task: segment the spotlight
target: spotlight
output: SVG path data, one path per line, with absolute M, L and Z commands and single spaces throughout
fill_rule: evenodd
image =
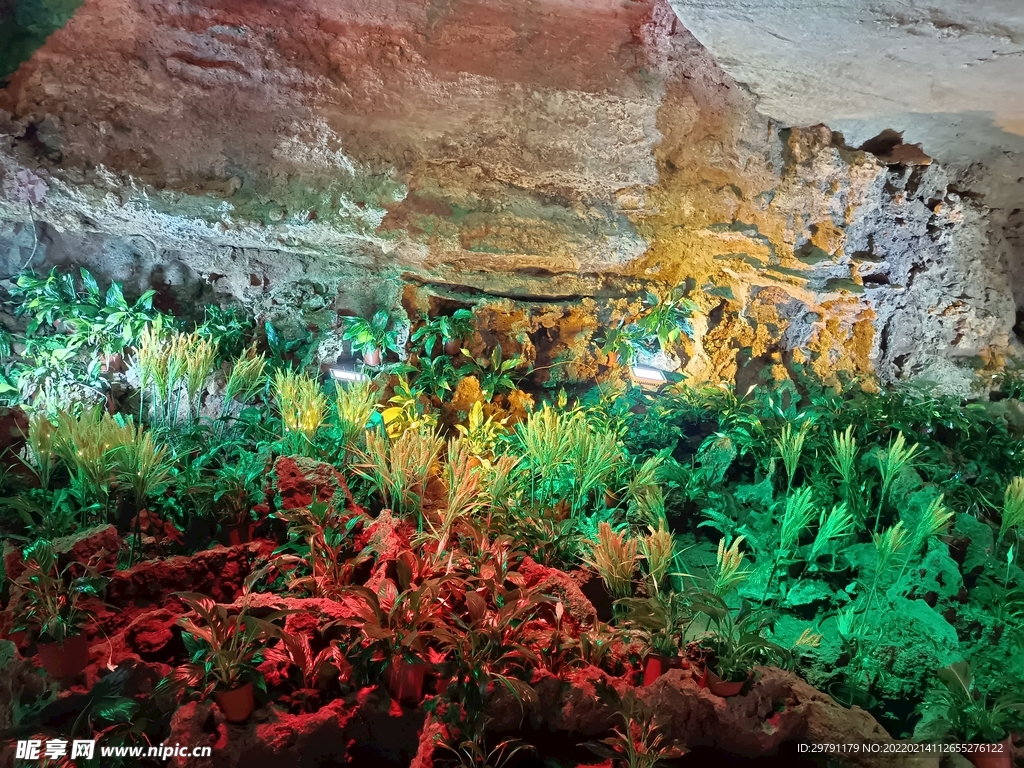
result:
M 632 366 L 631 371 L 633 377 L 642 383 L 655 384 L 663 384 L 667 382 L 667 377 L 664 371 L 654 368 L 646 366 Z
M 369 377 L 362 373 L 338 367 L 332 367 L 329 371 L 331 377 L 335 380 L 341 382 L 358 382 L 369 381 Z

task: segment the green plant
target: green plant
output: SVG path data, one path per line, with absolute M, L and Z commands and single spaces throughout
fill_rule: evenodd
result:
M 439 399 L 443 399 L 447 395 L 452 393 L 460 377 L 458 372 L 455 368 L 450 357 L 444 355 L 433 358 L 420 358 L 419 363 L 419 368 L 415 381 L 417 388 Z
M 357 474 L 367 479 L 386 504 L 399 514 L 415 513 L 418 518 L 418 531 L 423 531 L 422 502 L 427 482 L 445 442 L 433 432 L 433 428 L 427 425 L 420 425 L 405 431 L 396 439 L 392 440 L 378 432 L 366 432 L 366 451 L 360 453 L 361 462 L 353 467 Z
M 820 515 L 818 529 L 808 557 L 809 562 L 813 563 L 828 550 L 831 550 L 834 542 L 840 541 L 853 533 L 854 529 L 854 518 L 848 509 L 845 501 L 833 506 L 829 511 L 823 510 Z
M 255 328 L 252 318 L 236 306 L 223 307 L 216 305 L 206 307 L 204 321 L 195 329 L 198 335 L 209 340 L 218 351 L 220 360 L 237 358 L 243 354 L 243 350 L 249 345 Z
M 638 562 L 638 546 L 636 541 L 627 538 L 625 534 L 615 532 L 607 522 L 601 522 L 597 540 L 589 542 L 590 550 L 583 561 L 600 575 L 609 593 L 616 598 L 629 598 L 633 590 L 633 578 Z
M 725 538 L 719 541 L 716 558 L 716 570 L 712 580 L 711 593 L 719 597 L 727 595 L 747 578 L 749 572 L 742 569 L 744 555 L 739 549 L 744 540 L 745 536 L 739 536 L 727 547 Z
M 456 424 L 456 429 L 460 434 L 468 447 L 472 455 L 483 458 L 493 457 L 495 447 L 498 441 L 507 431 L 505 427 L 507 417 L 496 421 L 492 415 L 485 417 L 483 411 L 483 405 L 481 401 L 476 401 L 471 407 L 467 415 L 466 424 Z
M 503 768 L 507 765 L 520 753 L 528 751 L 535 751 L 531 745 L 519 739 L 506 739 L 500 742 L 492 749 L 488 749 L 485 733 L 478 728 L 478 732 L 469 738 L 450 744 L 439 736 L 436 742 L 437 746 L 452 754 L 457 765 L 461 768 Z
M 258 453 L 245 451 L 240 451 L 236 460 L 221 467 L 215 473 L 211 484 L 212 496 L 211 500 L 216 517 L 225 525 L 242 525 L 254 519 L 252 509 L 264 496 L 263 487 L 267 465 L 266 457 Z
M 377 399 L 378 395 L 377 391 L 368 381 L 346 385 L 338 384 L 335 399 L 335 409 L 336 424 L 342 455 L 342 461 L 346 463 L 359 447 L 360 441 L 368 427 L 371 419 L 378 407 Z
M 774 577 L 780 565 L 784 563 L 797 545 L 801 536 L 808 528 L 813 518 L 814 508 L 813 488 L 806 486 L 788 494 L 785 501 L 784 512 L 781 526 L 779 544 L 766 584 L 762 604 L 766 601 L 772 585 Z
M 285 369 L 280 369 L 275 372 L 273 384 L 275 398 L 281 418 L 285 440 L 297 451 L 306 452 L 312 444 L 315 437 L 326 417 L 328 402 L 318 380 L 304 374 Z
M 829 462 L 840 478 L 845 500 L 850 501 L 850 496 L 855 485 L 857 471 L 856 465 L 859 449 L 856 438 L 853 433 L 854 428 L 851 423 L 842 434 L 832 431 L 832 451 L 828 458 Z
M 1000 530 L 997 545 L 1002 542 L 1007 532 L 1011 529 L 1018 530 L 1024 526 L 1024 477 L 1015 477 L 1007 486 L 1005 490 Z
M 369 355 L 378 350 L 382 355 L 388 351 L 397 353 L 401 352 L 398 328 L 394 326 L 393 319 L 388 310 L 378 310 L 369 320 L 359 317 L 345 318 L 343 340 L 352 342 L 352 351 Z
M 1024 726 L 1024 697 L 1017 693 L 1004 694 L 991 700 L 988 694 L 978 689 L 970 663 L 966 661 L 959 661 L 936 672 L 944 687 L 938 689 L 935 696 L 921 705 L 918 711 L 935 713 L 944 736 L 960 742 L 975 743 L 996 743 L 1005 739 L 1009 731 Z
M 111 484 L 118 474 L 121 447 L 135 440 L 137 432 L 130 420 L 116 419 L 109 414 L 98 409 L 89 409 L 77 417 L 60 412 L 53 440 L 53 451 L 80 479 L 82 485 L 99 505 L 105 515 L 109 505 Z
M 223 414 L 227 409 L 231 401 L 236 400 L 243 403 L 251 401 L 258 391 L 264 386 L 267 363 L 265 356 L 261 353 L 257 353 L 255 342 L 242 351 L 234 360 L 225 385 Z
M 629 366 L 636 354 L 636 348 L 642 338 L 639 330 L 635 325 L 627 324 L 623 318 L 616 326 L 612 326 L 599 331 L 596 338 L 601 354 L 606 355 L 610 361 L 621 366 Z
M 347 513 L 324 501 L 315 500 L 307 507 L 276 511 L 274 516 L 288 524 L 288 541 L 276 551 L 272 566 L 284 573 L 286 586 L 291 591 L 341 601 L 346 593 L 356 569 L 369 559 L 373 552 L 368 548 L 352 556 L 351 547 L 354 530 L 365 521 L 363 515 Z
M 38 478 L 40 486 L 44 491 L 49 489 L 53 467 L 54 441 L 55 428 L 45 413 L 37 411 L 29 414 L 29 428 L 26 437 L 29 450 L 35 466 L 26 462 Z
M 418 387 L 413 387 L 404 376 L 399 376 L 394 388 L 394 395 L 387 401 L 391 404 L 383 410 L 381 415 L 389 436 L 395 439 L 408 430 L 423 427 L 435 428 L 437 420 L 436 414 L 429 409 L 424 397 Z
M 798 430 L 794 431 L 791 422 L 785 425 L 774 443 L 783 462 L 787 478 L 787 489 L 792 489 L 793 482 L 803 450 L 804 445 L 811 425 L 811 421 L 803 421 Z
M 696 304 L 683 296 L 677 287 L 663 298 L 651 291 L 646 292 L 644 313 L 635 323 L 639 343 L 650 349 L 656 344 L 663 351 L 670 352 L 672 347 L 677 344 L 683 335 L 692 336 L 693 331 L 689 318 L 700 310 Z
M 24 571 L 13 581 L 21 594 L 14 606 L 15 627 L 13 631 L 28 631 L 39 641 L 45 643 L 62 643 L 67 639 L 81 634 L 86 624 L 95 618 L 92 610 L 80 603 L 85 598 L 100 598 L 107 582 L 93 568 L 79 564 L 70 564 L 61 570 L 51 543 L 41 538 L 23 550 Z M 76 570 L 82 574 L 75 576 Z
M 190 662 L 177 667 L 158 683 L 154 691 L 154 696 L 175 695 L 187 689 L 198 689 L 204 698 L 214 691 L 230 691 L 250 681 L 261 690 L 265 688 L 262 676 L 255 668 L 264 660 L 265 646 L 269 639 L 282 637 L 283 630 L 273 622 L 287 615 L 290 611 L 272 611 L 260 619 L 250 613 L 246 601 L 240 607 L 218 604 L 212 598 L 196 593 L 176 593 L 176 597 L 194 614 L 181 618 L 178 623 L 184 630 L 182 638 Z
M 645 563 L 648 576 L 648 589 L 655 594 L 659 593 L 672 565 L 676 559 L 675 541 L 673 536 L 666 528 L 663 520 L 657 528 L 649 527 L 647 535 L 640 537 L 638 544 L 640 553 Z
M 713 655 L 713 667 L 723 681 L 739 681 L 747 678 L 752 667 L 759 664 L 789 667 L 792 662 L 792 652 L 766 639 L 763 634 L 774 622 L 775 615 L 762 609 L 753 609 L 748 601 L 742 600 L 738 609 L 734 610 L 721 598 L 709 592 L 698 592 L 693 597 L 691 607 L 694 612 L 705 615 L 709 621 L 707 629 L 700 640 L 702 646 L 708 648 Z
M 495 395 L 509 392 L 516 388 L 511 373 L 524 365 L 524 359 L 520 356 L 504 359 L 501 346 L 499 343 L 493 350 L 489 358 L 474 359 L 457 370 L 460 376 L 476 376 L 480 383 L 481 390 L 487 402 L 491 401 Z
M 456 310 L 450 315 L 439 315 L 426 321 L 410 336 L 413 344 L 420 345 L 428 358 L 432 358 L 434 349 L 439 344 L 443 346 L 451 342 L 461 341 L 474 332 L 474 316 L 472 310 L 461 308 Z
M 877 534 L 879 527 L 882 506 L 888 498 L 893 482 L 898 474 L 906 467 L 913 466 L 913 461 L 919 450 L 919 445 L 916 443 L 908 447 L 906 444 L 904 435 L 901 431 L 890 443 L 887 449 L 881 451 L 878 460 L 878 465 L 882 480 L 882 485 L 873 529 L 873 533 Z
M 599 756 L 612 761 L 613 765 L 624 766 L 628 768 L 655 768 L 659 762 L 680 757 L 688 752 L 685 748 L 669 740 L 665 733 L 668 723 L 667 716 L 657 714 L 651 706 L 642 702 L 634 691 L 630 690 L 620 697 L 608 690 L 605 695 L 612 695 L 620 724 L 614 728 L 611 736 L 596 742 L 587 742 L 584 746 Z
M 671 592 L 662 592 L 646 598 L 628 598 L 617 601 L 617 605 L 624 609 L 623 619 L 628 627 L 638 630 L 644 643 L 651 652 L 667 658 L 675 658 L 684 644 L 685 632 L 692 615 L 686 594 Z

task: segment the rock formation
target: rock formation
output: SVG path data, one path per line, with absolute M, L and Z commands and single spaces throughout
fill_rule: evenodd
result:
M 988 379 L 1017 348 L 1008 229 L 990 226 L 988 207 L 953 172 L 895 138 L 858 151 L 826 126 L 788 127 L 760 114 L 750 93 L 730 78 L 682 24 L 666 0 L 506 0 L 258 3 L 235 0 L 190 0 L 177 4 L 88 0 L 0 88 L 0 271 L 9 276 L 24 266 L 83 264 L 132 288 L 167 287 L 186 311 L 212 300 L 238 300 L 262 316 L 329 328 L 341 312 L 365 312 L 403 299 L 408 310 L 461 303 L 507 319 L 497 323 L 538 366 L 573 357 L 547 374 L 556 381 L 589 380 L 596 372 L 586 345 L 595 329 L 637 306 L 643 288 L 685 284 L 702 311 L 680 355 L 686 372 L 697 380 L 735 380 L 744 387 L 766 375 L 823 381 L 929 379 L 951 393 L 987 392 Z

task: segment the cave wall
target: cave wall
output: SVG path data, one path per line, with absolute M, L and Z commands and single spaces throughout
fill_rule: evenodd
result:
M 168 288 L 183 306 L 238 299 L 263 316 L 329 324 L 339 311 L 365 311 L 403 298 L 409 308 L 439 300 L 486 304 L 527 355 L 542 365 L 573 352 L 574 363 L 551 369 L 553 379 L 585 379 L 596 372 L 596 358 L 586 341 L 599 326 L 636 307 L 644 286 L 686 284 L 703 311 L 680 357 L 693 378 L 751 383 L 766 375 L 821 380 L 927 378 L 950 392 L 985 391 L 987 378 L 1017 349 L 1010 248 L 1004 228 L 993 226 L 984 199 L 964 187 L 964 175 L 916 152 L 855 150 L 826 126 L 790 128 L 760 114 L 753 96 L 733 81 L 685 28 L 665 0 L 415 0 L 266 3 L 255 0 L 86 0 L 65 26 L 51 35 L 0 91 L 0 276 L 12 276 L 22 265 L 85 264 L 134 288 Z M 36 177 L 46 186 L 41 201 L 25 202 Z

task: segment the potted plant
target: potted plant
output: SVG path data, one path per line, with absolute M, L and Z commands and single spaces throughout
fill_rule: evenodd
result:
M 455 424 L 456 429 L 459 433 L 462 440 L 466 441 L 470 451 L 471 467 L 480 466 L 483 462 L 492 459 L 498 439 L 508 431 L 506 427 L 507 417 L 496 421 L 493 415 L 484 417 L 482 401 L 475 401 L 467 414 L 467 424 Z
M 643 686 L 650 685 L 678 662 L 683 633 L 692 615 L 686 605 L 682 595 L 670 592 L 656 594 L 646 598 L 629 598 L 616 601 L 624 610 L 624 619 L 627 625 L 638 630 L 648 650 L 644 660 Z
M 244 604 L 241 608 L 216 603 L 212 598 L 196 593 L 176 593 L 177 597 L 192 611 L 193 615 L 184 617 L 177 623 L 185 630 L 182 637 L 190 661 L 176 668 L 156 686 L 154 694 L 178 693 L 186 689 L 198 689 L 204 697 L 212 695 L 228 722 L 237 723 L 245 721 L 254 709 L 254 685 L 265 691 L 264 679 L 256 668 L 264 659 L 265 645 L 270 638 L 282 638 L 282 630 L 274 622 L 291 611 L 275 611 L 261 619 L 250 614 Z
M 353 351 L 362 354 L 364 362 L 367 366 L 375 367 L 381 365 L 383 353 L 389 350 L 397 353 L 401 350 L 398 341 L 398 329 L 393 327 L 391 314 L 386 310 L 379 310 L 369 320 L 359 317 L 346 318 L 343 339 L 351 342 Z
M 635 356 L 636 346 L 640 335 L 636 326 L 632 324 L 627 324 L 623 318 L 617 326 L 611 327 L 603 330 L 596 340 L 599 345 L 599 351 L 605 356 L 608 367 L 629 366 Z
M 445 353 L 450 356 L 456 356 L 461 352 L 465 340 L 474 331 L 474 316 L 472 310 L 461 308 L 448 315 L 440 315 L 428 320 L 413 333 L 411 339 L 414 344 L 420 344 L 427 358 L 433 358 L 434 347 L 440 343 Z
M 358 600 L 356 615 L 340 622 L 359 631 L 360 639 L 354 667 L 366 671 L 383 663 L 385 680 L 392 699 L 407 704 L 418 704 L 422 699 L 425 676 L 430 667 L 428 660 L 428 640 L 447 637 L 442 618 L 444 603 L 438 599 L 443 579 L 432 579 L 400 592 L 396 583 L 386 578 L 376 592 L 362 586 L 351 586 L 347 592 Z
M 713 662 L 706 664 L 699 683 L 714 694 L 723 697 L 739 695 L 748 680 L 753 667 L 760 664 L 790 667 L 792 660 L 792 652 L 764 638 L 763 633 L 772 623 L 773 615 L 763 610 L 754 610 L 746 599 L 735 612 L 720 596 L 703 591 L 696 594 L 691 605 L 692 610 L 707 617 L 707 628 L 700 640 L 701 646 L 708 650 Z
M 45 669 L 55 679 L 62 680 L 74 677 L 84 669 L 88 661 L 89 645 L 84 629 L 86 624 L 94 618 L 92 611 L 79 603 L 84 598 L 99 598 L 107 582 L 90 567 L 75 563 L 59 570 L 57 557 L 50 542 L 46 540 L 38 540 L 23 551 L 24 572 L 13 582 L 20 594 L 15 603 L 16 623 L 11 632 L 27 632 L 38 644 L 38 650 Z M 72 574 L 76 568 L 84 573 L 77 577 Z
M 689 319 L 699 311 L 699 307 L 692 301 L 683 296 L 681 290 L 677 287 L 665 299 L 648 290 L 645 300 L 646 309 L 644 313 L 635 323 L 638 343 L 651 352 L 660 350 L 669 354 L 683 335 L 692 336 L 692 327 Z
M 258 453 L 241 452 L 236 462 L 221 467 L 215 475 L 212 500 L 228 545 L 233 546 L 251 541 L 254 522 L 253 509 L 262 498 L 262 486 L 266 469 L 266 461 Z
M 969 661 L 960 661 L 936 672 L 942 684 L 918 709 L 925 716 L 932 715 L 937 738 L 954 740 L 972 747 L 965 755 L 976 768 L 1012 768 L 1013 762 L 1009 732 L 1024 726 L 1024 694 L 1016 692 L 993 698 L 978 688 Z

